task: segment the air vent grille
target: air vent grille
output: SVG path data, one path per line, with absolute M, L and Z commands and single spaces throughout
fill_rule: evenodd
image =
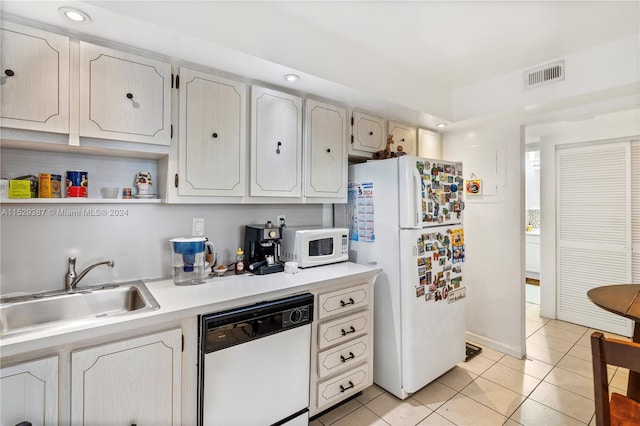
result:
M 554 82 L 565 80 L 565 66 L 564 59 L 556 62 L 525 71 L 524 78 L 525 89 L 537 87 Z

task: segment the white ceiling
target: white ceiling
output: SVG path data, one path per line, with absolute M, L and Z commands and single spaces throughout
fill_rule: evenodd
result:
M 396 66 L 453 89 L 482 81 L 494 76 L 533 66 L 570 53 L 640 32 L 640 2 L 524 1 L 310 1 L 261 2 L 251 1 L 152 1 L 92 1 L 95 5 L 189 34 L 269 60 L 283 64 L 303 62 L 298 58 L 332 63 L 337 67 L 351 67 L 362 59 Z
M 407 107 L 414 107 L 416 103 L 408 98 L 417 90 L 421 96 L 433 96 L 444 104 L 453 90 L 511 72 L 535 66 L 583 49 L 640 33 L 640 1 L 630 1 L 367 1 L 120 1 L 58 2 L 3 1 L 2 8 L 10 13 L 38 20 L 44 19 L 36 12 L 60 3 L 89 8 L 94 22 L 74 31 L 91 31 L 89 26 L 108 20 L 112 33 L 136 34 L 129 22 L 143 22 L 163 30 L 215 46 L 221 46 L 331 82 L 364 91 Z M 112 22 L 114 16 L 123 18 L 120 24 Z M 451 106 L 446 104 L 436 115 Z M 377 82 L 380 87 L 370 90 Z

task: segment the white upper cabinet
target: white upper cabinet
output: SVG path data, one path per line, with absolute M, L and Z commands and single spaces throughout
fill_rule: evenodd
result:
M 352 111 L 351 122 L 351 139 L 349 149 L 349 155 L 371 157 L 373 153 L 385 149 L 387 140 L 386 127 L 386 122 L 384 119 L 370 115 L 357 111 Z
M 268 196 L 301 197 L 302 193 L 302 98 L 257 86 L 252 86 L 251 114 L 251 164 L 250 173 L 251 179 L 250 196 Z
M 171 125 L 171 68 L 170 64 L 114 50 L 80 41 L 80 136 L 165 145 L 170 145 Z
M 246 153 L 246 84 L 239 82 L 192 70 L 182 67 L 180 71 L 180 96 L 178 162 L 178 194 L 200 196 L 244 196 L 246 183 L 245 173 Z
M 319 197 L 336 198 L 346 200 L 347 172 L 347 154 L 346 145 L 347 123 L 348 119 L 346 109 L 309 99 L 306 101 L 305 120 L 305 197 Z
M 440 136 L 437 132 L 432 131 L 424 129 L 418 129 L 418 156 L 426 158 L 437 159 L 442 159 L 442 146 Z
M 68 133 L 69 129 L 69 41 L 67 37 L 3 21 L 0 30 L 1 48 L 0 91 L 1 111 L 0 126 L 7 127 L 61 133 Z
M 402 146 L 402 150 L 408 155 L 418 156 L 416 145 L 416 136 L 417 128 L 401 123 L 389 121 L 389 134 L 393 135 L 394 144 L 391 148 L 392 150 L 397 152 L 399 147 Z

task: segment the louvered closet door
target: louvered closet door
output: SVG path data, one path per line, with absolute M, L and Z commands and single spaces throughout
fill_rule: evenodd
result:
M 556 153 L 557 257 L 557 314 L 559 319 L 626 336 L 632 336 L 632 322 L 621 316 L 610 313 L 594 305 L 585 294 L 592 288 L 612 284 L 626 284 L 631 282 L 631 205 L 630 142 L 566 148 L 559 148 Z
M 634 141 L 631 145 L 631 202 L 632 212 L 631 216 L 632 226 L 632 282 L 640 285 L 640 141 Z

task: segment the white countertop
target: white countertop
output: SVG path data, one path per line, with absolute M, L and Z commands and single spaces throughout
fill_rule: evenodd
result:
M 532 230 L 530 231 L 525 231 L 526 233 L 526 235 L 540 235 L 540 228 L 532 228 Z
M 0 352 L 3 358 L 30 351 L 53 347 L 84 339 L 93 338 L 126 330 L 151 326 L 163 322 L 173 321 L 196 315 L 210 313 L 281 297 L 331 285 L 342 280 L 356 280 L 374 277 L 382 270 L 378 267 L 357 264 L 350 262 L 341 263 L 299 270 L 298 274 L 277 273 L 259 276 L 251 274 L 231 275 L 209 278 L 203 284 L 187 286 L 176 286 L 171 278 L 144 282 L 160 306 L 158 310 L 89 320 L 84 319 L 66 324 L 62 327 L 49 328 L 6 336 L 0 336 Z

